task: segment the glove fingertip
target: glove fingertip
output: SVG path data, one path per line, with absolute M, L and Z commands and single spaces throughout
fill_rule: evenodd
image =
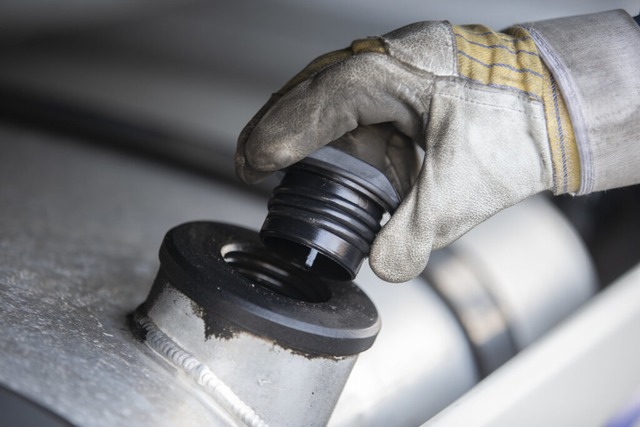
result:
M 405 282 L 418 276 L 425 268 L 432 248 L 435 236 L 432 222 L 423 220 L 431 217 L 428 208 L 429 202 L 419 190 L 419 182 L 412 189 L 389 220 L 377 235 L 371 248 L 369 262 L 374 273 L 383 280 L 394 283 Z
M 264 172 L 258 171 L 248 168 L 244 168 L 240 170 L 236 170 L 236 174 L 240 180 L 247 184 L 255 184 L 260 182 L 264 180 L 270 176 L 272 172 Z
M 373 271 L 378 277 L 387 282 L 394 283 L 402 283 L 416 278 L 423 270 L 426 266 L 429 257 L 430 249 L 430 245 L 418 254 L 407 249 L 411 244 L 397 237 L 390 241 L 388 237 L 384 235 L 379 235 L 372 246 L 369 258 L 369 262 Z
M 253 169 L 260 172 L 273 172 L 284 168 L 304 158 L 304 155 L 300 156 L 296 150 L 286 148 L 290 146 L 296 147 L 299 144 L 287 144 L 279 139 L 254 138 L 255 133 L 247 142 L 245 148 L 245 161 Z
M 272 172 L 265 172 L 257 170 L 253 168 L 248 164 L 244 155 L 240 153 L 237 153 L 235 159 L 235 167 L 236 175 L 239 179 L 245 183 L 250 184 L 255 184 L 267 178 Z

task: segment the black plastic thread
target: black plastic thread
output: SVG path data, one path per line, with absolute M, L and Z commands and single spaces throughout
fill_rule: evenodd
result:
M 221 252 L 224 260 L 234 269 L 255 284 L 278 294 L 301 302 L 316 303 L 326 302 L 330 297 L 329 290 L 321 284 L 309 285 L 305 278 L 288 269 L 276 258 L 268 255 L 263 251 L 250 246 L 245 247 L 237 244 L 232 244 L 222 248 Z
M 385 175 L 374 167 L 333 147 L 326 147 L 288 169 L 280 185 L 275 188 L 268 205 L 269 211 L 261 230 L 260 236 L 266 246 L 291 260 L 298 266 L 322 276 L 337 280 L 354 280 L 364 259 L 369 253 L 371 244 L 380 228 L 380 223 L 385 212 L 393 212 L 399 203 L 399 196 Z

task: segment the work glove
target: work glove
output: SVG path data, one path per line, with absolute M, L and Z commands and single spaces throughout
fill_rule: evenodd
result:
M 395 183 L 404 199 L 375 238 L 369 258 L 372 269 L 382 280 L 400 282 L 416 277 L 425 267 L 431 250 L 445 246 L 497 212 L 539 192 L 550 190 L 557 194 L 578 192 L 581 182 L 581 164 L 571 121 L 563 95 L 540 55 L 534 39 L 525 27 L 512 27 L 500 33 L 483 26 L 452 26 L 446 22 L 419 22 L 381 36 L 354 41 L 349 48 L 333 52 L 317 58 L 276 93 L 246 126 L 239 137 L 236 156 L 236 169 L 239 177 L 247 183 L 257 182 L 273 171 L 285 168 L 332 141 L 370 136 L 378 124 L 392 125 L 393 131 L 382 136 L 388 141 L 386 174 L 413 177 L 409 184 Z M 414 147 L 405 141 L 412 141 L 424 150 L 423 162 L 417 166 Z

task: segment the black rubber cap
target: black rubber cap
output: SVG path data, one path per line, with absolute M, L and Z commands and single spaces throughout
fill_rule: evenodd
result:
M 274 190 L 268 204 L 269 211 L 259 234 L 266 246 L 290 260 L 299 267 L 315 274 L 336 280 L 354 280 L 364 259 L 369 255 L 371 245 L 381 227 L 380 223 L 385 212 L 392 213 L 400 202 L 399 196 L 385 175 L 373 166 L 333 147 L 327 146 L 317 151 L 307 158 L 289 167 L 280 184 Z
M 273 340 L 282 346 L 312 355 L 346 356 L 360 353 L 372 345 L 380 328 L 377 310 L 366 294 L 352 282 L 338 282 L 324 279 L 296 269 L 264 247 L 256 232 L 230 225 L 212 222 L 192 222 L 175 227 L 166 234 L 160 250 L 160 270 L 146 304 L 152 304 L 154 297 L 167 286 L 174 287 L 195 302 L 201 311 L 208 335 L 232 335 L 234 330 L 247 331 Z

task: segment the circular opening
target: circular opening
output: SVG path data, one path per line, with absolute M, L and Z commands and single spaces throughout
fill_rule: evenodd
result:
M 263 239 L 265 245 L 285 258 L 298 268 L 313 274 L 323 277 L 338 281 L 352 281 L 355 275 L 349 270 L 341 265 L 335 260 L 313 248 L 300 243 L 276 237 L 266 237 Z
M 283 296 L 300 301 L 312 303 L 319 303 L 328 301 L 331 296 L 328 286 L 317 278 L 311 277 L 296 269 L 292 264 L 278 258 L 261 248 L 243 246 L 235 244 L 227 244 L 221 251 L 224 260 L 238 272 L 248 279 L 254 284 Z

